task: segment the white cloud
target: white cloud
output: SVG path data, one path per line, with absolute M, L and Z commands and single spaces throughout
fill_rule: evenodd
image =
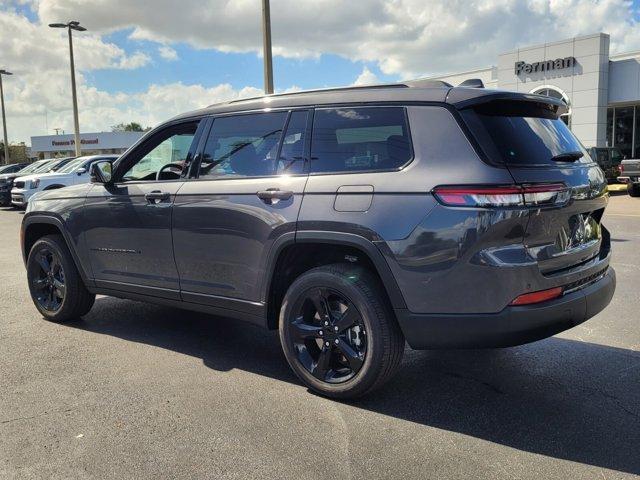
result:
M 180 83 L 153 85 L 138 93 L 109 93 L 90 85 L 91 72 L 100 69 L 132 69 L 144 67 L 153 60 L 143 51 L 128 52 L 103 38 L 104 34 L 129 28 L 131 38 L 158 42 L 158 55 L 168 61 L 178 54 L 170 45 L 180 42 L 198 48 L 261 54 L 260 0 L 181 0 L 179 9 L 173 0 L 154 0 L 153 4 L 123 0 L 33 0 L 30 6 L 39 19 L 32 23 L 14 7 L 26 0 L 14 0 L 0 3 L 0 49 L 2 65 L 16 73 L 5 82 L 10 140 L 28 140 L 31 135 L 45 133 L 45 117 L 50 131 L 54 126 L 72 130 L 69 84 L 68 46 L 65 32 L 48 28 L 46 24 L 76 18 L 83 20 L 90 31 L 74 35 L 82 130 L 105 130 L 115 123 L 135 121 L 151 126 L 177 113 L 227 99 L 261 94 L 257 88 L 235 89 L 226 84 L 209 87 Z M 498 54 L 520 46 L 601 31 L 611 33 L 611 50 L 621 52 L 640 48 L 640 27 L 631 2 L 619 0 L 361 0 L 350 2 L 339 0 L 279 0 L 271 4 L 274 54 L 291 58 L 317 58 L 324 54 L 334 54 L 354 61 L 377 65 L 383 73 L 403 78 L 417 77 L 495 64 Z M 355 82 L 360 84 L 377 82 L 376 74 L 364 67 Z
M 163 45 L 158 48 L 158 52 L 161 57 L 166 60 L 170 61 L 174 61 L 178 59 L 178 55 L 175 49 L 165 45 Z
M 367 85 L 371 85 L 379 83 L 379 80 L 376 74 L 372 72 L 365 66 L 360 74 L 356 79 L 352 85 L 358 86 Z
M 612 34 L 612 51 L 622 51 L 640 48 L 640 24 L 634 18 L 633 4 L 626 0 L 385 0 L 362 0 L 347 2 L 340 0 L 280 0 L 271 4 L 272 29 L 274 54 L 292 58 L 317 57 L 326 53 L 336 54 L 355 61 L 376 62 L 384 73 L 407 78 L 486 66 L 495 63 L 497 55 L 518 46 L 602 31 Z M 157 41 L 162 43 L 185 42 L 199 48 L 211 48 L 226 52 L 261 52 L 261 13 L 259 0 L 182 0 L 178 10 L 172 0 L 155 0 L 151 9 L 146 3 L 123 0 L 39 0 L 38 12 L 43 22 L 75 16 L 81 10 L 84 17 L 92 19 L 92 28 L 98 31 L 110 31 L 133 27 L 132 38 Z

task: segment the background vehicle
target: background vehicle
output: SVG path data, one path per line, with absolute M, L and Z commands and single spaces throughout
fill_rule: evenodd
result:
M 616 182 L 620 173 L 620 165 L 624 157 L 623 155 L 617 147 L 590 147 L 588 150 L 589 154 L 594 161 L 596 161 L 605 174 L 606 179 L 610 183 Z
M 22 175 L 33 173 L 41 169 L 45 169 L 48 164 L 53 161 L 50 159 L 45 159 L 33 163 L 16 172 L 10 173 L 0 174 L 0 205 L 5 206 L 11 204 L 11 192 L 15 178 Z
M 217 105 L 177 117 L 153 130 L 115 162 L 96 162 L 92 168 L 93 183 L 44 192 L 32 198 L 22 223 L 22 244 L 32 298 L 39 311 L 50 320 L 63 321 L 87 314 L 98 293 L 220 314 L 279 330 L 283 351 L 292 369 L 308 387 L 330 397 L 347 398 L 365 394 L 386 382 L 399 366 L 406 341 L 415 349 L 431 348 L 509 346 L 540 339 L 579 324 L 605 308 L 615 290 L 615 272 L 610 267 L 610 236 L 601 221 L 608 199 L 605 176 L 559 117 L 566 108 L 560 100 L 534 95 L 422 82 L 278 95 Z
M 40 191 L 61 188 L 67 186 L 89 182 L 90 177 L 89 173 L 89 169 L 92 164 L 99 160 L 108 160 L 112 161 L 117 159 L 117 155 L 97 155 L 80 157 L 66 161 L 64 165 L 56 165 L 57 170 L 44 173 L 36 173 L 29 175 L 16 178 L 14 182 L 14 186 L 11 192 L 11 202 L 15 207 L 24 208 L 27 204 L 32 195 Z
M 28 163 L 14 163 L 16 164 L 12 164 L 1 166 L 0 167 L 0 174 L 5 174 L 17 172 L 22 169 L 29 165 Z
M 640 159 L 630 159 L 621 161 L 621 165 L 620 175 L 617 180 L 627 184 L 627 190 L 630 196 L 635 197 L 640 196 Z

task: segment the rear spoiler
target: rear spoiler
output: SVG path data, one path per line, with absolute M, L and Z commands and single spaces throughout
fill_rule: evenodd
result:
M 558 116 L 568 112 L 567 107 L 565 103 L 558 99 L 542 95 L 532 94 L 527 94 L 515 92 L 497 90 L 493 91 L 484 89 L 480 90 L 476 88 L 458 88 L 451 88 L 448 93 L 445 101 L 459 109 L 471 108 L 474 106 L 495 101 L 516 101 L 542 103 L 553 106 Z

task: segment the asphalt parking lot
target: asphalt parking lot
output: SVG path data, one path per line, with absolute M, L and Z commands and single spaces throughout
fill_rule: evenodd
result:
M 619 287 L 609 308 L 583 325 L 555 337 L 525 346 L 497 350 L 420 352 L 407 350 L 401 371 L 384 389 L 359 402 L 341 403 L 314 396 L 301 386 L 285 362 L 276 334 L 230 320 L 101 296 L 85 320 L 63 325 L 43 321 L 29 299 L 18 243 L 21 212 L 0 208 L 0 478 L 330 478 L 334 479 L 413 478 L 630 478 L 640 475 L 640 200 L 623 195 L 612 197 L 604 222 L 612 233 Z

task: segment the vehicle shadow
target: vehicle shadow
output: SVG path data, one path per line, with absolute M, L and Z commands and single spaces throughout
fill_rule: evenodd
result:
M 508 349 L 443 351 L 407 351 L 400 371 L 386 387 L 363 399 L 348 403 L 353 406 L 423 425 L 461 433 L 524 451 L 640 475 L 640 352 L 555 337 L 532 344 Z M 217 371 L 240 369 L 286 382 L 298 382 L 281 353 L 277 333 L 232 320 L 174 309 L 109 298 L 99 298 L 92 312 L 83 320 L 69 325 L 87 331 L 160 347 L 203 359 L 205 365 Z

